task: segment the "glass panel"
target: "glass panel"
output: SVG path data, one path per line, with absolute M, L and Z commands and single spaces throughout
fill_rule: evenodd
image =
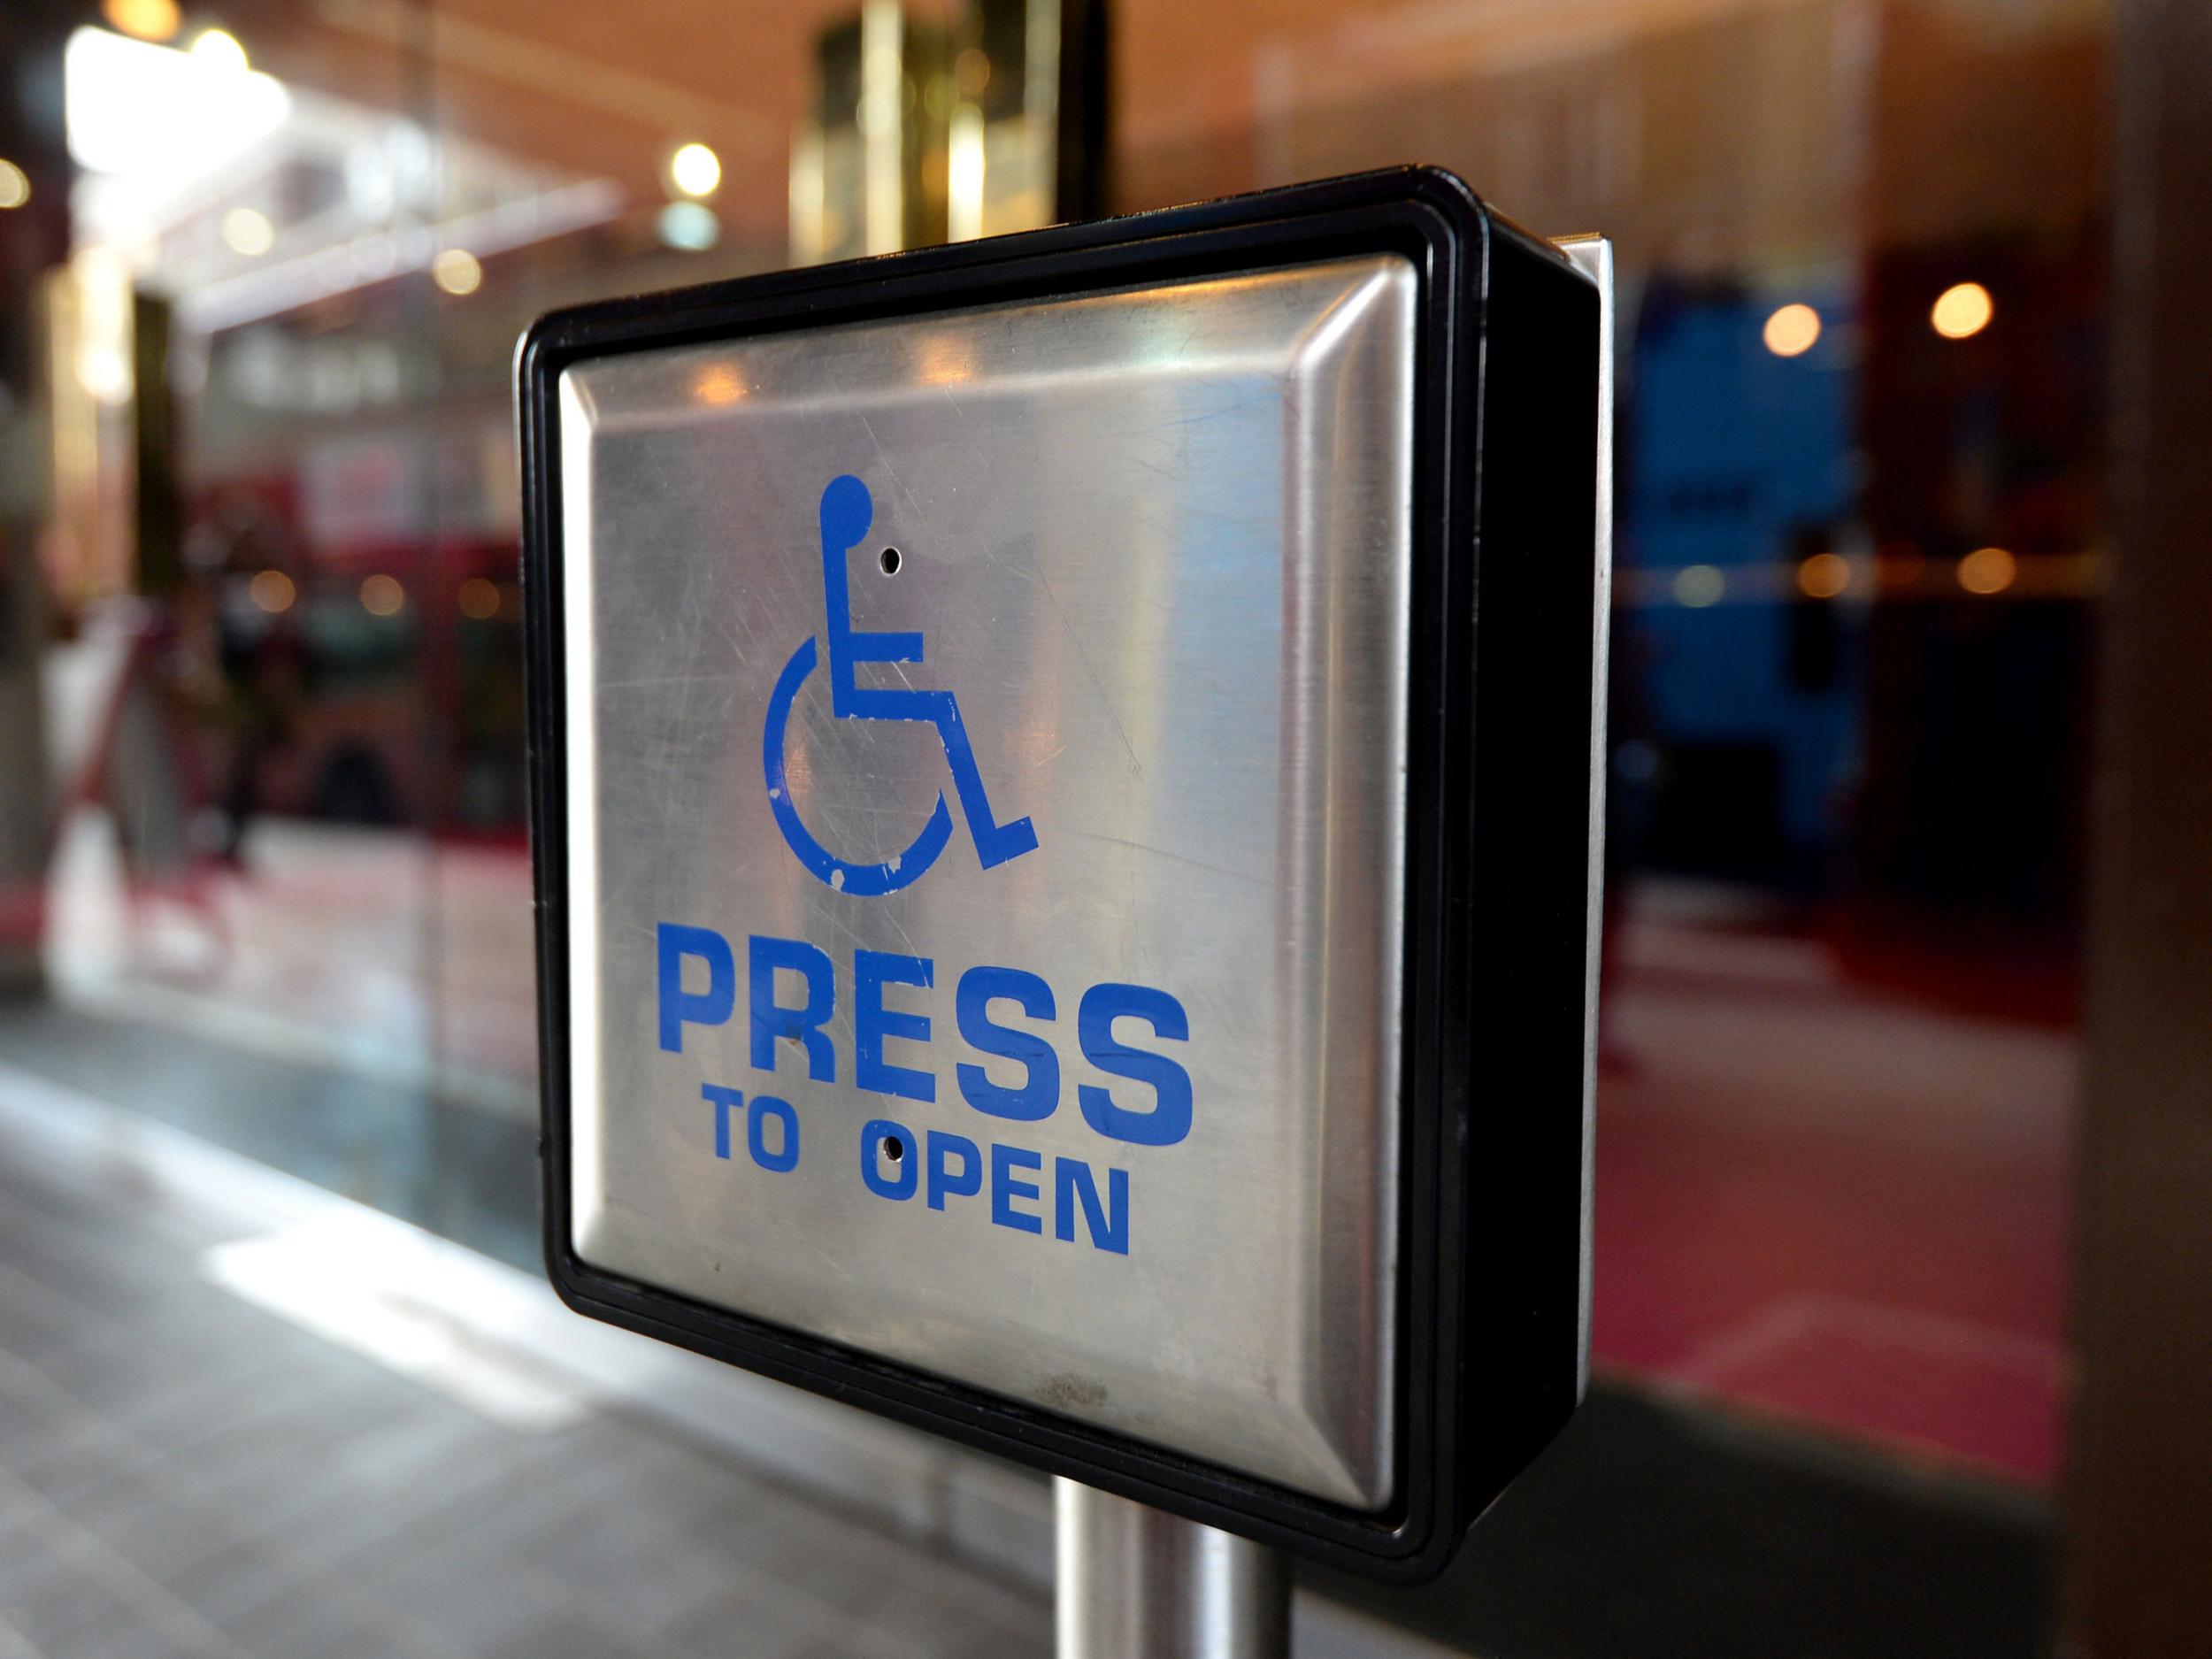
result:
M 1526 225 L 1612 235 L 1620 258 L 1620 473 L 1594 1313 L 1598 1395 L 1569 1439 L 1589 1463 L 1542 1463 L 1472 1541 L 1463 1580 L 1509 1599 L 1514 1570 L 1571 1575 L 1534 1531 L 1590 1528 L 1617 1569 L 1651 1571 L 1670 1621 L 1705 1591 L 1767 1614 L 1765 1652 L 1847 1631 L 1883 1648 L 2022 1652 L 2033 1643 L 2047 1505 L 2064 1455 L 2068 1239 L 2091 618 L 2101 584 L 2107 24 L 2099 6 L 1807 3 L 1775 6 L 1325 7 L 1261 23 L 1198 13 L 1131 17 L 1118 166 L 1133 207 L 1420 157 L 1449 165 Z M 1437 1624 L 1559 1649 L 1640 1650 L 1646 1642 L 1606 1613 L 1455 1605 Z M 1818 1598 L 1885 1590 L 1948 1597 L 1949 1639 L 1751 1590 L 1758 1575 Z M 1621 1460 L 1675 1469 L 1705 1524 L 1665 1544 L 1669 1506 L 1619 1498 Z M 1846 1563 L 1870 1503 L 1889 1543 L 1925 1564 L 1889 1575 Z M 1826 1559 L 1743 1550 L 1735 1528 L 1830 1538 Z M 1975 1538 L 1986 1574 L 1935 1565 L 1959 1535 Z M 1694 1613 L 1701 1649 L 1728 1639 Z
M 99 1050 L 120 1025 L 161 1031 L 177 1041 L 179 1064 L 143 1096 L 180 1121 L 245 1132 L 319 1169 L 346 1160 L 353 1189 L 390 1202 L 391 1148 L 417 1135 L 441 1050 L 432 938 L 430 832 L 451 818 L 446 764 L 429 742 L 441 651 L 438 449 L 419 417 L 438 380 L 425 308 L 405 278 L 421 265 L 439 165 L 402 62 L 361 63 L 341 94 L 279 76 L 230 32 L 202 26 L 164 42 L 86 24 L 61 43 L 58 88 L 70 157 L 73 260 L 48 282 L 55 494 L 44 550 L 62 633 L 46 669 L 48 730 L 62 795 L 52 870 L 47 959 L 62 1049 Z M 209 1052 L 279 1064 L 306 1098 L 289 1103 L 247 1092 Z

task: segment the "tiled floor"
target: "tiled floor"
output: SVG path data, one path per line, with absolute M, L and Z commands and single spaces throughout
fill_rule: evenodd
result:
M 404 1091 L 228 1050 L 183 1033 L 21 1004 L 0 1010 L 0 1659 L 173 1654 L 352 1655 L 1046 1655 L 1050 1512 L 1035 1482 L 884 1423 L 580 1319 L 559 1307 L 531 1263 L 526 1126 L 479 1113 L 409 1112 Z M 1769 1659 L 1777 1655 L 1994 1659 L 2042 1652 L 2050 1553 L 2047 1509 L 2020 1487 L 1889 1461 L 1601 1379 L 1575 1422 L 1481 1522 L 1448 1573 L 1414 1591 L 1298 1568 L 1297 1658 Z M 496 1210 L 509 1222 L 470 1240 L 504 1263 L 434 1234 Z M 750 1471 L 766 1467 L 829 1499 L 803 1499 Z M 472 1171 L 496 1183 L 451 1190 L 429 1178 Z
M 120 1168 L 70 1174 L 17 1157 L 0 1141 L 0 1659 L 137 1659 L 141 1655 L 474 1655 L 538 1659 L 648 1654 L 675 1659 L 1041 1655 L 1051 1650 L 1045 1602 L 784 1490 L 665 1430 L 601 1409 L 547 1432 L 519 1432 L 238 1299 L 204 1277 L 201 1260 L 226 1229 Z

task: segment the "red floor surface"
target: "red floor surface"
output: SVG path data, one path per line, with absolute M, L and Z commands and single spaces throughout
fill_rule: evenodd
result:
M 2057 1472 L 2067 1380 L 2063 1338 L 2068 1252 L 2069 1142 L 2075 1056 L 2071 1038 L 2047 1028 L 1920 1007 L 1841 979 L 1817 944 L 1632 922 L 1610 1027 L 1629 1064 L 1601 1078 L 1593 1342 L 1600 1363 L 2045 1484 Z
M 1677 899 L 1646 892 L 1613 956 L 1608 1046 L 1628 1064 L 1601 1077 L 1594 1343 L 1600 1365 L 2040 1484 L 2056 1473 L 2067 1379 L 2063 1344 L 2073 1042 L 2047 1025 L 1950 1011 L 1847 978 L 1820 943 L 1694 918 Z M 440 1079 L 504 1079 L 511 1087 L 475 1090 L 500 1110 L 526 1110 L 534 1038 L 527 864 L 517 849 L 442 848 L 390 833 L 274 824 L 259 831 L 247 876 L 229 885 L 224 940 L 148 995 L 146 940 L 134 942 L 114 892 L 113 861 L 90 842 L 69 849 L 56 898 L 64 982 L 139 1017 L 189 1018 L 203 1033 L 269 1041 L 273 1021 L 288 1022 L 287 1043 L 321 1042 L 338 1063 L 435 1050 Z

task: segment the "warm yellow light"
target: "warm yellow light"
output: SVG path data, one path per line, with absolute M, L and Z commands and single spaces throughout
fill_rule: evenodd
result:
M 16 209 L 26 205 L 31 198 L 31 185 L 27 174 L 13 162 L 0 158 L 0 210 Z
M 1832 551 L 1811 555 L 1801 563 L 1796 572 L 1797 586 L 1806 596 L 1824 600 L 1837 597 L 1849 587 L 1852 574 L 1848 561 Z
M 462 582 L 457 594 L 458 607 L 465 617 L 474 620 L 488 620 L 496 616 L 501 607 L 501 597 L 497 586 L 487 578 L 472 577 Z
M 130 360 L 123 351 L 112 346 L 87 345 L 79 350 L 75 365 L 77 381 L 96 402 L 112 407 L 121 407 L 129 402 L 134 389 L 135 377 Z
M 973 240 L 982 235 L 986 202 L 985 176 L 987 147 L 982 111 L 973 104 L 962 104 L 953 111 L 947 127 L 947 222 L 949 241 L 956 242 Z
M 175 0 L 105 0 L 101 10 L 107 21 L 119 32 L 142 40 L 157 42 L 166 42 L 177 34 L 181 18 Z
M 396 615 L 405 604 L 405 594 L 402 584 L 391 575 L 380 573 L 366 578 L 360 586 L 359 594 L 361 604 L 372 614 L 382 618 Z
M 1793 357 L 1803 354 L 1817 342 L 1823 327 L 1818 312 L 1809 305 L 1793 303 L 1778 308 L 1767 319 L 1763 332 L 1763 342 L 1769 350 L 1778 357 Z
M 1699 564 L 1684 567 L 1676 573 L 1671 584 L 1673 595 L 1678 603 L 1688 608 L 1705 608 L 1717 603 L 1726 593 L 1726 578 L 1718 568 L 1709 564 Z
M 1965 282 L 1952 286 L 1940 295 L 1931 310 L 1931 323 L 1938 334 L 1948 339 L 1963 339 L 1977 334 L 1988 325 L 1993 314 L 1993 302 L 1988 290 L 1978 282 Z
M 1968 592 L 1982 595 L 1994 595 L 2010 588 L 2017 574 L 2017 562 L 2010 552 L 2001 547 L 1990 546 L 1975 550 L 1961 560 L 1957 569 L 1957 582 Z
M 710 196 L 718 188 L 722 173 L 721 165 L 716 152 L 705 144 L 695 142 L 683 144 L 673 152 L 669 162 L 669 176 L 677 189 L 687 196 L 702 198 Z
M 221 28 L 209 28 L 199 33 L 192 42 L 189 50 L 195 58 L 213 67 L 239 72 L 244 72 L 249 66 L 248 56 L 242 45 L 234 35 Z
M 288 575 L 275 569 L 265 569 L 255 574 L 249 585 L 249 595 L 253 603 L 263 611 L 272 614 L 280 613 L 292 606 L 296 596 L 295 584 Z
M 747 392 L 742 380 L 732 366 L 726 364 L 710 365 L 696 374 L 692 381 L 692 392 L 696 401 L 714 406 L 725 406 L 742 399 Z
M 273 243 L 273 227 L 266 216 L 251 208 L 239 207 L 227 211 L 221 220 L 220 234 L 227 245 L 241 255 L 257 257 L 267 253 Z
M 480 263 L 472 254 L 463 249 L 445 249 L 436 255 L 432 265 L 432 279 L 442 291 L 457 296 L 465 296 L 476 291 L 481 284 L 482 273 Z
M 923 336 L 918 354 L 919 379 L 932 385 L 957 385 L 972 380 L 975 371 L 974 356 L 962 336 L 949 334 Z

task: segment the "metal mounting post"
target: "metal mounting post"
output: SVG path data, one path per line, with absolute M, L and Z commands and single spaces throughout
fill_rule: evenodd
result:
M 1282 1552 L 1064 1479 L 1056 1479 L 1056 1641 L 1058 1659 L 1286 1659 L 1289 1650 L 1289 1571 Z

